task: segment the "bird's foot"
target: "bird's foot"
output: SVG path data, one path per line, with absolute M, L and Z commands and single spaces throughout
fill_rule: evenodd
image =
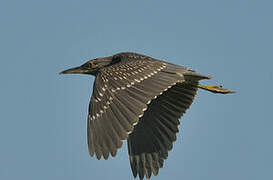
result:
M 227 94 L 231 93 L 235 93 L 235 91 L 229 90 L 224 88 L 220 85 L 200 85 L 199 83 L 198 88 L 199 88 L 215 93 Z

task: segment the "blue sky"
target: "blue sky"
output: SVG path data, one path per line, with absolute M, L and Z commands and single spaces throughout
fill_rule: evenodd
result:
M 147 1 L 142 0 L 134 1 L 119 0 L 111 1 L 77 1 L 63 0 L 57 1 L 11 0 L 0 2 L 0 48 L 1 82 L 0 169 L 0 179 L 10 180 L 17 179 L 41 180 L 56 179 L 60 180 L 89 179 L 132 179 L 126 145 L 118 152 L 117 157 L 106 161 L 89 157 L 86 139 L 86 125 L 88 105 L 92 90 L 93 77 L 77 75 L 61 76 L 57 73 L 65 69 L 79 65 L 92 58 L 107 56 L 123 51 L 131 51 L 141 53 L 191 68 L 205 75 L 211 75 L 215 79 L 203 82 L 207 84 L 221 84 L 238 92 L 232 95 L 216 95 L 200 90 L 193 104 L 181 121 L 180 132 L 167 161 L 156 179 L 222 180 L 239 179 L 273 179 L 273 130 L 272 108 L 273 56 L 273 1 L 241 0 L 219 1 L 215 0 L 173 1 Z

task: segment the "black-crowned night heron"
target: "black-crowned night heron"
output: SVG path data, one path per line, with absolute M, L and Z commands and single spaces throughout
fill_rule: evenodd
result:
M 234 92 L 225 89 L 220 86 L 207 86 L 199 84 L 199 80 L 206 79 L 210 79 L 210 77 L 198 74 L 194 71 L 181 66 L 176 65 L 136 53 L 129 53 L 125 52 L 102 58 L 93 59 L 78 67 L 61 72 L 61 74 L 87 74 L 96 76 L 93 88 L 93 93 L 90 101 L 87 128 L 88 142 L 89 151 L 91 156 L 96 155 L 98 160 L 102 156 L 107 160 L 110 154 L 114 157 L 119 149 L 122 145 L 122 141 L 127 140 L 130 163 L 134 178 L 138 175 L 140 179 L 146 178 L 150 178 L 152 173 L 156 176 L 168 155 L 168 151 L 172 149 L 173 143 L 176 139 L 176 133 L 178 132 L 179 120 L 189 107 L 193 100 L 198 88 L 201 88 L 216 93 L 220 93 L 224 94 Z

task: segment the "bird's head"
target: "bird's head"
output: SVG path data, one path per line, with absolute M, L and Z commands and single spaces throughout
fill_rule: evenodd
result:
M 68 69 L 64 71 L 60 72 L 60 74 L 83 74 L 96 75 L 99 71 L 102 68 L 111 65 L 113 62 L 113 56 L 109 56 L 111 57 L 98 58 L 87 61 L 87 62 L 80 66 Z

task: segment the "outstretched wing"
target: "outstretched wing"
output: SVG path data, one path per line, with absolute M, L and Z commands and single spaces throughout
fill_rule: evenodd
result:
M 131 168 L 135 178 L 138 174 L 140 179 L 142 179 L 145 177 L 150 178 L 152 173 L 157 176 L 159 169 L 163 167 L 164 160 L 168 157 L 168 151 L 172 149 L 173 143 L 176 139 L 176 133 L 178 132 L 179 120 L 181 116 L 185 113 L 186 109 L 188 109 L 192 102 L 197 90 L 197 81 L 189 83 L 186 82 L 182 83 L 178 83 L 166 91 L 155 99 L 149 104 L 148 109 L 144 114 L 144 116 L 140 119 L 133 132 L 129 135 L 128 144 L 128 149 Z
M 94 83 L 93 92 L 89 108 L 88 122 L 87 127 L 89 151 L 91 156 L 96 155 L 99 160 L 103 156 L 106 160 L 109 155 L 115 156 L 117 151 L 122 145 L 122 140 L 127 140 L 129 135 L 134 129 L 134 127 L 147 109 L 147 105 L 154 99 L 165 91 L 170 88 L 178 82 L 183 82 L 184 78 L 172 72 L 168 73 L 164 72 L 171 68 L 169 67 L 177 68 L 178 66 L 171 65 L 164 62 L 155 60 L 149 57 L 143 56 L 135 56 L 133 55 L 117 63 L 102 69 L 97 75 Z M 186 71 L 184 67 L 179 67 L 180 71 Z

